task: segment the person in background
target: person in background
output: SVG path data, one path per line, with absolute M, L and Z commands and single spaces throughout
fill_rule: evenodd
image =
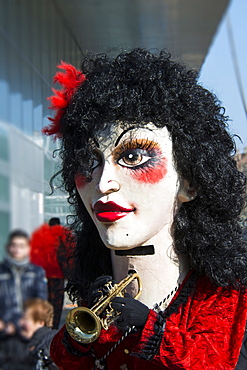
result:
M 61 315 L 64 299 L 64 282 L 68 267 L 67 260 L 69 256 L 69 240 L 70 234 L 69 229 L 60 224 L 60 218 L 54 217 L 49 220 L 49 223 L 44 223 L 32 233 L 30 242 L 31 246 L 30 258 L 32 262 L 41 266 L 44 268 L 48 282 L 48 301 L 54 306 L 54 315 L 53 328 L 57 329 L 59 326 Z
M 9 235 L 6 247 L 6 253 L 4 259 L 0 265 L 0 332 L 2 338 L 8 336 L 14 335 L 18 330 L 19 326 L 18 322 L 23 312 L 23 303 L 30 298 L 36 298 L 47 299 L 47 281 L 44 269 L 40 266 L 30 263 L 30 250 L 29 235 L 23 230 L 14 230 Z
M 49 358 L 49 347 L 47 344 L 47 340 L 54 335 L 57 331 L 52 329 L 54 312 L 53 307 L 48 301 L 38 298 L 30 298 L 24 304 L 24 312 L 19 322 L 20 330 L 17 334 L 0 343 L 0 363 L 3 370 L 11 369 L 15 370 L 20 369 L 56 369 L 56 367 Z

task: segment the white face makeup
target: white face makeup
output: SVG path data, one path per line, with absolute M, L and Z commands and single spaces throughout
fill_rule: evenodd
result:
M 110 129 L 104 131 L 98 139 L 99 147 L 95 147 L 95 160 L 92 167 L 92 182 L 86 182 L 85 177 L 80 174 L 75 175 L 76 187 L 85 206 L 96 226 L 105 245 L 112 249 L 126 249 L 151 243 L 152 238 L 165 229 L 169 232 L 173 219 L 177 194 L 179 187 L 178 175 L 173 165 L 172 148 L 172 142 L 166 128 L 157 128 L 154 124 L 150 123 L 142 128 L 130 128 L 123 130 L 119 125 L 111 125 Z

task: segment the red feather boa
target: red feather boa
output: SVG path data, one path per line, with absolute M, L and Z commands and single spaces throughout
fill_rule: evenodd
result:
M 36 229 L 32 234 L 30 243 L 31 245 L 31 251 L 30 256 L 31 262 L 38 265 L 43 267 L 46 272 L 46 276 L 49 278 L 65 278 L 58 262 L 57 255 L 58 248 L 62 241 L 66 246 L 67 240 L 68 230 L 60 225 L 49 226 L 48 224 L 43 224 L 40 228 Z

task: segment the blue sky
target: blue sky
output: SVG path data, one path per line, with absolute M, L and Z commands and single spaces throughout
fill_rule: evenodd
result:
M 247 0 L 232 0 L 228 9 L 220 25 L 212 43 L 208 54 L 202 67 L 199 80 L 202 85 L 216 94 L 226 109 L 226 114 L 230 117 L 229 128 L 230 133 L 239 135 L 243 142 L 242 144 L 240 140 L 236 139 L 237 148 L 242 152 L 247 145 L 247 119 L 238 86 L 235 71 L 233 59 L 231 51 L 232 50 L 229 35 L 229 23 L 232 32 L 237 59 L 245 100 L 247 106 Z

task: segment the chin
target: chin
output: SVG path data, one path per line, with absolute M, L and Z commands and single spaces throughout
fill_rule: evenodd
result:
M 116 240 L 112 241 L 107 240 L 103 240 L 104 243 L 107 248 L 114 250 L 122 250 L 135 248 L 138 245 L 135 245 L 127 243 L 126 244 L 122 241 L 124 240 L 118 241 Z
M 134 248 L 137 246 L 131 246 L 131 248 L 128 244 L 128 246 L 122 246 L 124 245 L 119 246 L 113 245 L 115 246 L 111 245 L 106 245 L 107 248 L 113 250 L 129 250 Z
M 134 239 L 130 235 L 126 236 L 122 236 L 122 234 L 118 232 L 116 236 L 111 234 L 110 236 L 108 235 L 100 235 L 102 240 L 106 247 L 112 250 L 126 250 L 134 248 L 142 245 L 143 244 L 143 240 L 132 240 Z

